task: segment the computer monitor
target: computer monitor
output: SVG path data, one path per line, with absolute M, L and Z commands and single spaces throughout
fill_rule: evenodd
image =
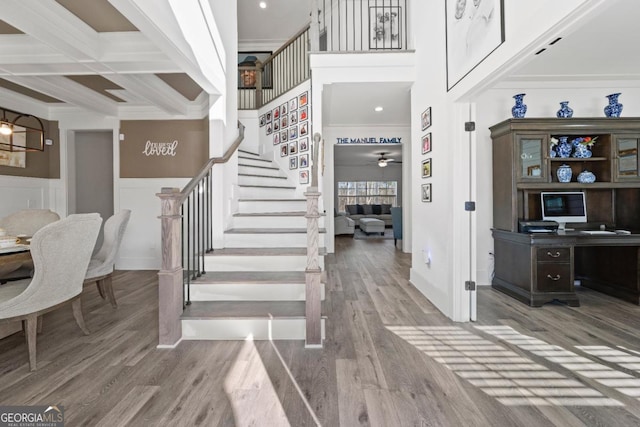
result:
M 542 212 L 542 219 L 555 221 L 559 223 L 558 230 L 565 230 L 565 223 L 586 223 L 587 221 L 585 193 L 581 192 L 541 192 Z

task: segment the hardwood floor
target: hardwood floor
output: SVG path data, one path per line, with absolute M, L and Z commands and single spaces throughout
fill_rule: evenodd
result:
M 326 257 L 327 283 L 324 310 L 328 317 L 326 346 L 320 350 L 304 350 L 302 342 L 182 342 L 175 350 L 157 349 L 157 277 L 155 272 L 137 271 L 116 272 L 112 281 L 119 306 L 117 310 L 99 297 L 95 287 L 88 287 L 82 297 L 85 320 L 92 334 L 85 337 L 74 322 L 70 306 L 45 315 L 43 332 L 38 337 L 38 371 L 30 374 L 24 336 L 20 333 L 0 340 L 0 405 L 64 405 L 67 426 L 330 426 L 621 426 L 640 425 L 640 308 L 585 289 L 579 292 L 582 306 L 574 309 L 555 303 L 534 309 L 490 289 L 479 290 L 479 322 L 459 325 L 448 320 L 408 283 L 410 256 L 395 249 L 392 240 L 357 240 L 344 236 L 336 239 L 337 253 Z

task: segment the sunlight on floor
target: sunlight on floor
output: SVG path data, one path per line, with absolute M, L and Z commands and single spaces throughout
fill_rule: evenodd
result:
M 236 425 L 241 427 L 263 425 L 267 421 L 269 426 L 280 427 L 290 427 L 290 424 L 260 356 L 254 344 L 253 340 L 249 338 L 245 342 L 228 373 L 225 379 L 224 388 L 233 409 Z
M 389 330 L 448 368 L 503 404 L 508 406 L 523 405 L 546 406 L 625 406 L 621 402 L 607 397 L 595 389 L 588 387 L 576 380 L 570 379 L 508 349 L 456 326 L 429 327 L 387 326 Z M 536 339 L 522 335 L 511 334 L 506 341 L 519 346 L 539 346 L 538 352 L 561 351 L 561 348 L 547 348 L 548 344 Z M 507 333 L 506 329 L 498 326 L 494 327 L 478 328 L 489 333 Z M 574 356 L 571 352 L 556 355 Z
M 551 362 L 556 363 L 577 374 L 594 380 L 603 385 L 611 387 L 628 396 L 635 397 L 640 397 L 640 380 L 629 374 L 621 372 L 555 345 L 551 345 L 541 340 L 521 334 L 509 326 L 492 326 L 482 327 L 478 326 L 477 329 L 531 352 L 536 355 L 544 357 Z M 614 350 L 596 346 L 574 346 L 586 353 L 596 356 L 603 360 L 613 362 L 625 360 L 635 360 L 640 358 L 630 359 L 634 356 L 622 352 L 623 359 L 619 354 L 614 354 Z M 525 342 L 534 343 L 535 348 L 531 348 L 528 344 L 521 344 Z M 607 355 L 612 357 L 608 360 Z

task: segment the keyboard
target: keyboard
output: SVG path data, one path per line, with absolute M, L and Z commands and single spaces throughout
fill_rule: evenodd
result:
M 612 231 L 594 230 L 581 230 L 580 233 L 592 235 L 614 235 L 617 233 Z

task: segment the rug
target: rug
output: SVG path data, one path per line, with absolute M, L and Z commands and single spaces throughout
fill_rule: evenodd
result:
M 383 236 L 380 235 L 380 233 L 372 233 L 368 235 L 358 228 L 356 228 L 353 238 L 358 240 L 377 239 L 393 239 L 393 230 L 390 228 L 386 228 Z

